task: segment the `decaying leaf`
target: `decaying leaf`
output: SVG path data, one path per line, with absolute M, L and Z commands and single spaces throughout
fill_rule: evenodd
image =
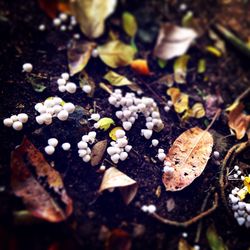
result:
M 103 140 L 98 142 L 93 146 L 93 147 L 91 151 L 91 165 L 94 166 L 98 165 L 101 161 L 106 150 L 107 146 L 107 140 Z
M 130 85 L 133 83 L 124 76 L 117 73 L 113 71 L 110 71 L 106 74 L 105 74 L 103 78 L 107 80 L 111 85 L 116 86 L 125 86 Z
M 213 137 L 208 131 L 200 129 L 199 127 L 194 127 L 182 133 L 175 141 L 169 151 L 166 157 L 165 161 L 170 162 L 172 167 L 174 168 L 173 176 L 170 177 L 168 174 L 164 173 L 163 176 L 163 182 L 165 186 L 167 191 L 178 191 L 188 186 L 202 173 L 205 168 L 211 154 L 213 145 Z
M 209 245 L 211 249 L 212 250 L 228 250 L 227 246 L 224 243 L 222 238 L 218 235 L 216 230 L 214 226 L 215 225 L 211 225 L 207 230 L 206 234 Z
M 237 139 L 239 140 L 243 138 L 246 133 L 247 129 L 249 128 L 250 122 L 250 115 L 243 114 L 244 106 L 242 103 L 239 103 L 228 115 L 228 125 L 233 133 L 234 134 L 235 134 Z
M 111 0 L 107 1 L 103 0 L 71 0 L 71 7 L 72 13 L 76 18 L 77 20 L 80 25 L 81 30 L 87 37 L 92 38 L 97 38 L 103 34 L 105 26 L 104 26 L 106 18 L 112 14 L 115 9 L 117 2 L 117 0 Z
M 98 192 L 101 193 L 105 190 L 116 188 L 119 188 L 120 191 L 124 202 L 127 205 L 133 200 L 137 192 L 138 186 L 135 180 L 132 179 L 116 168 L 112 167 L 107 170 L 106 170 L 101 184 Z
M 96 46 L 96 44 L 92 42 L 81 42 L 74 40 L 69 44 L 68 50 L 67 48 L 68 64 L 68 65 L 71 77 L 72 76 L 81 71 L 85 68 L 91 56 L 91 54 L 93 50 Z
M 115 124 L 114 120 L 110 118 L 106 117 L 103 118 L 102 118 L 97 122 L 98 124 L 98 128 L 104 130 L 105 132 L 108 128 L 109 129 L 110 126 Z
M 128 35 L 133 38 L 136 34 L 138 28 L 136 18 L 132 14 L 128 12 L 124 12 L 122 15 L 122 26 L 127 35 Z
M 118 130 L 123 130 L 123 128 L 121 127 L 117 127 L 113 128 L 109 133 L 109 137 L 113 140 L 116 141 L 117 140 L 116 133 Z
M 174 79 L 176 83 L 182 84 L 186 83 L 187 67 L 188 62 L 190 58 L 190 56 L 188 55 L 183 55 L 181 56 L 175 60 L 174 67 Z
M 118 40 L 114 40 L 116 41 L 111 41 L 103 45 L 99 46 L 98 45 L 98 50 L 100 58 L 105 64 L 113 68 L 116 68 L 121 66 L 125 66 L 129 65 L 132 61 L 134 57 L 135 53 L 135 50 L 129 45 L 127 45 L 122 42 Z
M 172 87 L 167 90 L 167 94 L 170 95 L 172 101 L 176 112 L 179 113 L 183 113 L 184 111 L 189 109 L 189 98 L 187 94 L 181 92 L 179 88 L 176 88 Z
M 130 65 L 133 70 L 138 73 L 142 75 L 150 75 L 152 74 L 149 69 L 147 60 L 141 59 L 135 59 L 137 60 L 133 60 Z
M 132 246 L 132 241 L 130 235 L 125 231 L 121 229 L 118 228 L 111 231 L 109 237 L 106 242 L 106 246 L 105 250 L 130 250 Z
M 191 117 L 199 119 L 204 117 L 206 113 L 204 107 L 202 103 L 198 103 L 194 104 L 192 108 L 187 110 L 182 117 L 182 120 L 186 120 L 190 118 Z
M 21 198 L 29 211 L 33 216 L 52 222 L 59 222 L 67 219 L 71 214 L 73 210 L 72 201 L 68 196 L 64 188 L 61 176 L 56 170 L 49 165 L 39 150 L 25 137 L 21 145 L 12 152 L 11 157 L 11 184 L 14 194 Z M 64 208 L 61 208 L 57 202 L 58 197 Z M 55 201 L 52 196 L 53 193 L 57 196 Z M 44 181 L 39 182 L 39 179 Z
M 178 250 L 194 250 L 194 248 L 190 245 L 189 244 L 185 239 L 181 238 L 180 239 L 178 243 Z
M 156 45 L 154 49 L 154 55 L 159 58 L 166 60 L 168 60 L 178 56 L 180 56 L 186 53 L 191 44 L 197 36 L 197 34 L 193 29 L 189 28 L 184 28 L 168 23 L 166 23 L 161 26 L 158 36 Z

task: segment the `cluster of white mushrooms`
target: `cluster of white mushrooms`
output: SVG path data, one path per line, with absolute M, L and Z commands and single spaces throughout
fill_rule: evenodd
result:
M 119 161 L 119 160 L 123 161 L 127 159 L 128 155 L 128 152 L 132 149 L 132 145 L 128 145 L 128 140 L 124 130 L 120 129 L 118 130 L 117 130 L 115 134 L 117 139 L 115 140 L 117 141 L 112 141 L 107 149 L 107 153 L 109 154 L 111 159 L 113 163 L 117 164 Z
M 122 108 L 116 112 L 117 118 L 121 120 L 123 128 L 127 131 L 129 131 L 135 122 L 138 118 L 140 113 L 144 115 L 146 119 L 146 123 L 145 124 L 146 128 L 141 130 L 141 135 L 145 137 L 146 139 L 150 139 L 153 133 L 154 128 L 162 126 L 163 123 L 160 116 L 156 102 L 152 98 L 146 97 L 139 98 L 135 96 L 135 94 L 130 92 L 126 93 L 123 97 L 122 92 L 120 89 L 116 89 L 110 96 L 108 100 L 110 104 L 117 108 Z
M 61 92 L 65 92 L 65 91 L 71 94 L 74 94 L 75 93 L 77 89 L 77 85 L 75 83 L 67 81 L 69 80 L 69 74 L 65 72 L 66 73 L 62 73 L 60 78 L 57 81 L 58 86 L 58 90 Z
M 48 155 L 52 155 L 55 151 L 55 147 L 56 148 L 58 144 L 58 140 L 55 138 L 51 138 L 49 139 L 48 140 L 48 144 L 44 149 L 44 150 Z M 61 146 L 64 151 L 68 151 L 71 147 L 70 143 L 66 142 L 61 145 Z
M 35 109 L 39 114 L 40 115 L 36 116 L 36 120 L 38 124 L 43 125 L 41 124 L 50 125 L 52 122 L 52 118 L 55 117 L 62 121 L 66 121 L 71 113 L 73 113 L 75 109 L 75 105 L 74 104 L 70 102 L 66 103 L 59 97 L 50 97 L 45 100 L 44 103 L 38 103 L 35 105 Z
M 77 143 L 78 149 L 79 158 L 80 156 L 84 162 L 89 162 L 91 159 L 91 150 L 89 146 L 90 145 L 94 143 L 96 136 L 96 132 L 94 131 L 92 131 L 87 134 L 89 135 L 83 135 L 81 141 Z
M 17 115 L 13 115 L 8 118 L 6 118 L 3 120 L 3 124 L 7 127 L 11 127 L 15 130 L 19 131 L 22 130 L 23 126 L 23 124 L 27 122 L 28 120 L 28 115 L 25 113 L 21 113 Z

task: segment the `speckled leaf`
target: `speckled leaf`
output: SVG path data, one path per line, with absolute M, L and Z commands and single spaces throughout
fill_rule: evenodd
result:
M 96 45 L 95 43 L 91 42 L 85 42 L 73 41 L 69 46 L 67 50 L 68 62 L 68 66 L 70 71 L 70 75 L 72 76 L 81 71 L 85 68 L 91 56 L 91 54 Z
M 29 211 L 33 216 L 52 222 L 59 222 L 67 219 L 71 214 L 73 210 L 72 200 L 68 196 L 64 187 L 60 174 L 53 168 L 49 165 L 39 150 L 25 137 L 22 144 L 13 151 L 11 155 L 11 184 L 14 194 L 21 198 Z M 56 199 L 53 198 L 52 194 L 56 195 Z M 58 198 L 61 201 L 58 203 Z
M 91 151 L 91 165 L 94 166 L 98 165 L 101 161 L 106 150 L 107 146 L 107 140 L 103 140 L 98 142 L 93 146 L 93 147 Z
M 96 38 L 102 35 L 104 31 L 104 26 L 106 18 L 112 14 L 115 9 L 117 1 L 118 0 L 72 0 L 71 3 L 71 9 L 73 14 L 76 18 L 80 26 L 81 30 L 87 37 L 92 38 Z
M 120 191 L 123 199 L 126 205 L 127 204 L 128 205 L 134 198 L 137 192 L 138 188 L 136 181 L 132 179 L 125 174 L 114 167 L 112 167 L 107 170 L 106 170 L 101 184 L 98 192 L 101 193 L 106 190 L 115 188 L 119 188 Z
M 193 29 L 189 28 L 184 28 L 168 23 L 166 23 L 161 26 L 158 36 L 156 45 L 154 49 L 154 55 L 159 58 L 164 60 L 168 60 L 178 56 L 180 56 L 186 53 L 191 44 L 197 36 L 197 34 Z
M 213 143 L 213 137 L 208 131 L 200 129 L 199 127 L 195 127 L 186 131 L 179 136 L 174 142 L 167 155 L 165 161 L 171 162 L 171 165 L 174 169 L 173 176 L 171 177 L 165 173 L 163 175 L 163 182 L 165 186 L 167 191 L 178 191 L 190 185 L 197 177 L 201 175 L 206 166 L 212 151 Z
M 113 68 L 116 68 L 121 66 L 125 66 L 129 65 L 132 61 L 134 57 L 135 53 L 135 50 L 129 45 L 127 45 L 122 42 L 118 40 L 114 40 L 116 41 L 111 41 L 103 45 L 98 47 L 98 50 L 100 58 L 105 64 Z

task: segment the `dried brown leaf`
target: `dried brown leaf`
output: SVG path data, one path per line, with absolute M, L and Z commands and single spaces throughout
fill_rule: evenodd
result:
M 11 157 L 11 184 L 14 194 L 21 198 L 29 211 L 33 216 L 52 222 L 59 222 L 67 219 L 71 214 L 73 210 L 72 201 L 67 194 L 60 175 L 56 170 L 49 165 L 40 151 L 25 137 L 21 145 L 12 152 Z M 61 208 L 53 198 L 52 193 L 60 198 L 60 203 L 62 203 L 64 208 Z M 39 178 L 45 181 L 43 183 L 39 182 Z M 45 190 L 47 186 L 50 190 Z
M 165 161 L 171 162 L 171 165 L 174 169 L 173 176 L 171 177 L 165 173 L 163 175 L 163 182 L 165 186 L 167 191 L 178 191 L 183 189 L 191 184 L 202 173 L 205 168 L 211 154 L 213 145 L 213 137 L 208 131 L 200 129 L 198 126 L 193 128 L 189 129 L 180 135 L 175 141 L 169 151 L 167 155 Z
M 98 142 L 93 146 L 91 153 L 91 165 L 94 166 L 98 165 L 101 161 L 106 150 L 107 146 L 107 140 L 103 140 Z
M 158 36 L 156 45 L 154 49 L 154 55 L 159 58 L 164 60 L 168 60 L 178 56 L 180 56 L 186 53 L 191 44 L 197 36 L 197 34 L 193 29 L 189 28 L 184 28 L 168 23 L 164 23 L 161 27 Z
M 115 188 L 119 188 L 120 191 L 123 199 L 126 205 L 128 205 L 134 198 L 137 192 L 138 188 L 136 181 L 132 179 L 116 168 L 112 167 L 107 170 L 106 170 L 104 175 L 98 192 L 101 193 L 106 190 Z

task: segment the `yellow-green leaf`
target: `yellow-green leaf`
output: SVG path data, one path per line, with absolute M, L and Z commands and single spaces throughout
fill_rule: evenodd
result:
M 134 58 L 135 52 L 135 50 L 129 45 L 127 45 L 122 42 L 118 40 L 114 41 L 111 41 L 103 45 L 98 47 L 98 50 L 100 58 L 105 64 L 113 68 L 116 68 L 122 66 L 126 66 L 130 64 Z
M 212 250 L 228 250 L 227 246 L 224 243 L 222 238 L 218 235 L 216 230 L 214 226 L 215 225 L 211 225 L 207 230 L 206 234 L 209 245 L 211 249 Z
M 126 77 L 119 74 L 113 71 L 109 71 L 103 78 L 107 80 L 111 85 L 116 86 L 122 86 L 131 85 L 132 83 L 131 81 L 126 78 Z
M 75 1 L 70 1 L 71 3 L 71 9 L 73 16 L 75 16 L 80 26 L 81 31 L 88 37 L 91 38 L 96 38 L 103 34 L 104 30 L 104 26 L 106 18 L 112 14 L 115 9 L 117 1 L 118 0 L 73 0 Z
M 213 46 L 208 46 L 204 49 L 206 49 L 206 51 L 217 57 L 221 57 L 222 55 L 221 51 L 216 48 Z
M 197 70 L 199 74 L 201 74 L 205 72 L 206 70 L 206 60 L 204 59 L 200 59 L 198 62 L 198 69 Z
M 109 129 L 110 126 L 115 124 L 114 120 L 110 118 L 106 117 L 105 117 L 101 119 L 97 122 L 98 124 L 98 128 L 104 130 L 105 132 L 108 128 Z
M 181 93 L 180 89 L 172 87 L 168 89 L 167 94 L 170 95 L 172 101 L 176 112 L 179 113 L 183 113 L 184 111 L 189 109 L 189 98 L 187 94 L 183 93 Z
M 113 140 L 116 141 L 117 140 L 116 133 L 118 130 L 123 130 L 123 128 L 121 127 L 117 127 L 113 128 L 109 133 L 109 137 Z
M 192 110 L 192 117 L 200 119 L 198 118 L 200 118 L 204 117 L 206 113 L 204 107 L 202 103 L 198 103 L 194 104 L 191 110 Z
M 122 16 L 122 26 L 127 35 L 131 36 L 129 37 L 134 37 L 136 34 L 138 28 L 136 18 L 129 12 L 124 12 Z
M 188 55 L 183 55 L 176 59 L 174 65 L 174 78 L 176 83 L 182 84 L 186 83 L 187 67 L 188 62 L 190 58 L 190 56 Z

